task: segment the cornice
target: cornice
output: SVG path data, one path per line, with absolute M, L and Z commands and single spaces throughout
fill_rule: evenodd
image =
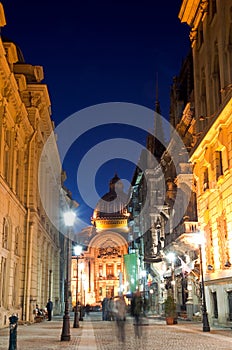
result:
M 186 23 L 190 26 L 192 26 L 198 9 L 202 0 L 183 0 L 178 16 L 181 22 L 185 22 Z
M 178 17 L 182 23 L 186 23 L 191 27 L 190 38 L 191 42 L 193 47 L 196 40 L 197 36 L 197 29 L 201 21 L 203 21 L 207 13 L 208 5 L 208 0 L 183 0 L 180 11 L 179 12 Z

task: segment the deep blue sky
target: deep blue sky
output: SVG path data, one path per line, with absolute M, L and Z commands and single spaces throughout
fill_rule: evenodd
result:
M 63 120 L 72 114 L 86 107 L 105 102 L 128 102 L 146 106 L 154 110 L 156 78 L 158 72 L 159 97 L 162 116 L 169 119 L 169 95 L 173 77 L 179 73 L 182 61 L 190 50 L 189 37 L 189 29 L 185 24 L 181 24 L 178 18 L 181 0 L 155 1 L 106 0 L 100 1 L 75 1 L 69 0 L 60 3 L 53 0 L 42 0 L 38 2 L 30 0 L 14 1 L 2 1 L 4 6 L 7 26 L 2 29 L 2 34 L 10 38 L 20 46 L 26 62 L 44 67 L 45 78 L 44 82 L 48 85 L 52 106 L 52 117 L 56 126 Z M 111 134 L 110 127 L 96 132 L 90 132 L 75 143 L 66 158 L 63 166 L 66 171 L 68 178 L 65 184 L 71 191 L 74 198 L 80 203 L 79 212 L 88 221 L 93 209 L 86 207 L 79 193 L 76 182 L 76 174 L 79 161 L 90 147 L 104 138 L 109 138 Z M 113 177 L 116 171 L 120 177 L 131 181 L 135 165 L 124 161 L 115 160 L 100 166 L 96 179 L 96 186 L 100 196 L 107 192 L 109 179 Z M 130 135 L 141 143 L 146 142 L 144 133 L 132 131 Z M 121 129 L 121 137 L 128 137 L 124 134 Z

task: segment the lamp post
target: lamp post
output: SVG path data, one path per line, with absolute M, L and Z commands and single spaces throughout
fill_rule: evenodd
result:
M 70 341 L 71 338 L 70 333 L 70 325 L 69 304 L 69 278 L 70 258 L 70 229 L 73 225 L 75 220 L 76 215 L 73 211 L 69 211 L 64 213 L 64 218 L 65 224 L 68 228 L 67 247 L 67 261 L 66 265 L 67 269 L 66 271 L 65 290 L 64 289 L 65 297 L 65 310 L 63 318 L 63 324 L 61 337 L 61 341 Z
M 80 265 L 81 276 L 80 283 L 81 281 L 80 290 L 81 297 L 80 300 L 81 298 L 80 305 L 80 321 L 83 321 L 83 274 L 84 264 L 82 261 Z
M 75 308 L 74 319 L 73 328 L 79 328 L 79 324 L 78 309 L 78 264 L 79 256 L 81 255 L 82 251 L 82 247 L 78 245 L 77 244 L 74 248 L 74 250 L 76 258 L 76 267 L 77 271 L 76 280 L 76 304 Z
M 209 332 L 210 330 L 210 328 L 208 318 L 206 303 L 205 294 L 205 289 L 204 280 L 203 271 L 202 254 L 202 249 L 201 244 L 199 244 L 199 248 L 200 266 L 201 277 L 202 295 L 202 314 L 203 328 L 203 332 Z

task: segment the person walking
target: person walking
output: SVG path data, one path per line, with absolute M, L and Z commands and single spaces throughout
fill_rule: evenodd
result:
M 51 321 L 52 317 L 53 304 L 51 300 L 49 298 L 46 306 L 48 315 L 48 321 Z
M 143 311 L 143 302 L 142 297 L 140 291 L 136 291 L 134 295 L 133 296 L 131 303 L 131 313 L 134 318 L 134 325 L 135 337 L 141 338 L 142 334 L 141 323 L 140 319 Z
M 125 340 L 125 330 L 126 312 L 126 304 L 125 300 L 123 296 L 119 296 L 119 297 L 115 302 L 115 314 L 118 331 L 118 339 L 122 342 L 126 341 Z
M 102 302 L 102 320 L 104 321 L 108 321 L 108 305 L 109 299 L 106 297 L 105 297 Z

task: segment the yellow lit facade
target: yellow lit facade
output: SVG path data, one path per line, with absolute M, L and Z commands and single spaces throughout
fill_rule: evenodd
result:
M 34 316 L 33 311 L 38 303 L 40 308 L 45 308 L 48 298 L 52 298 L 54 305 L 54 314 L 59 314 L 62 308 L 63 294 L 60 286 L 62 250 L 59 229 L 59 225 L 55 225 L 55 219 L 60 213 L 60 198 L 61 184 L 59 180 L 61 176 L 61 166 L 55 137 L 51 138 L 50 144 L 53 156 L 52 172 L 51 165 L 46 157 L 40 159 L 43 147 L 49 135 L 53 134 L 54 125 L 51 120 L 49 95 L 46 84 L 42 84 L 43 77 L 43 68 L 39 66 L 33 66 L 25 62 L 21 50 L 11 41 L 0 38 L 0 45 L 0 327 L 6 327 L 9 323 L 9 317 L 14 313 L 18 314 L 19 320 L 25 322 L 34 322 Z M 4 26 L 6 22 L 2 5 L 0 3 L 0 26 Z M 48 208 L 52 208 L 50 213 L 42 206 L 41 195 L 43 196 Z M 40 190 L 38 185 L 40 165 L 41 185 Z
M 101 302 L 105 297 L 113 297 L 119 294 L 123 289 L 123 284 L 125 281 L 124 255 L 128 253 L 128 214 L 125 207 L 127 196 L 123 191 L 123 184 L 116 174 L 109 183 L 109 192 L 102 197 L 97 204 L 93 214 L 92 220 L 93 226 L 87 227 L 78 233 L 77 244 L 81 244 L 87 248 L 78 260 L 78 272 L 77 269 L 77 259 L 73 255 L 72 264 L 72 282 L 71 286 L 72 298 L 72 304 L 75 305 L 76 301 L 76 292 L 78 286 L 78 301 L 84 304 L 88 303 L 91 305 Z
M 193 55 L 194 81 L 195 129 L 196 144 L 190 154 L 190 160 L 193 165 L 197 196 L 198 218 L 200 228 L 205 237 L 204 254 L 204 267 L 206 290 L 207 308 L 211 324 L 232 325 L 232 206 L 231 202 L 232 194 L 232 49 L 232 1 L 199 1 L 186 1 L 182 2 L 179 18 L 191 26 L 190 35 Z

